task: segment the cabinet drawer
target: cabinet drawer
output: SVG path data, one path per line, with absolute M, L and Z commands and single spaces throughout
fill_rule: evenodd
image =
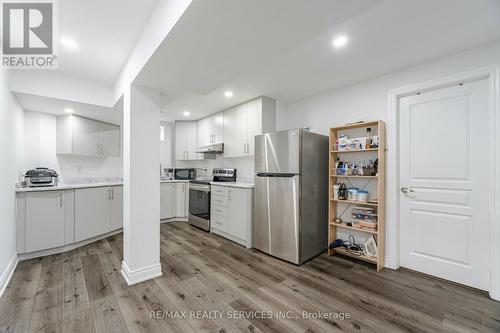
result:
M 212 199 L 211 199 L 213 204 L 215 205 L 227 207 L 229 202 L 227 197 L 225 197 L 217 195 L 212 195 Z
M 228 197 L 228 191 L 229 191 L 227 187 L 217 186 L 212 186 L 211 189 L 212 194 L 225 197 Z
M 226 217 L 230 214 L 229 213 L 228 207 L 223 206 L 214 204 L 213 206 L 212 204 L 212 210 L 211 212 L 212 214 Z
M 216 229 L 221 231 L 228 232 L 229 228 L 229 222 L 227 217 L 217 214 L 211 214 L 211 221 L 212 227 Z

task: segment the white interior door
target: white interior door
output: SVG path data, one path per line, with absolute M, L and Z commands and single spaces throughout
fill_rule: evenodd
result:
M 402 98 L 400 104 L 400 265 L 421 272 L 484 290 L 489 290 L 490 282 L 489 187 L 489 129 L 488 84 L 487 80 L 482 80 Z

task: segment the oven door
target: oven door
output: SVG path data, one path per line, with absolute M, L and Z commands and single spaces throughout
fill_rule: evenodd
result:
M 189 220 L 191 224 L 200 228 L 209 232 L 210 228 L 210 187 L 208 186 L 190 184 L 189 197 Z

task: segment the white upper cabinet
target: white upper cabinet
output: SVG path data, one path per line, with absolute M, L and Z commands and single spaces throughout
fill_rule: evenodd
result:
M 73 115 L 57 116 L 57 130 L 56 137 L 57 145 L 56 150 L 57 154 L 81 155 L 111 157 L 119 157 L 121 153 L 121 142 L 120 127 L 115 125 L 94 120 Z
M 120 139 L 120 128 L 117 126 L 105 123 L 99 123 L 99 140 L 101 152 L 101 155 L 105 156 L 114 157 L 119 157 L 121 148 Z
M 224 112 L 224 124 L 223 128 L 224 136 L 224 157 L 233 157 L 250 156 L 254 155 L 254 140 L 255 136 L 275 130 L 276 120 L 276 101 L 265 97 L 262 97 L 240 105 L 228 110 Z
M 175 123 L 175 145 L 176 153 L 175 151 L 176 160 L 195 160 L 202 159 L 202 154 L 196 153 L 197 147 L 197 122 L 193 121 L 181 121 Z
M 221 112 L 197 121 L 197 146 L 198 148 L 207 146 L 212 144 L 224 142 L 224 129 L 223 131 L 224 123 L 224 114 L 225 113 Z

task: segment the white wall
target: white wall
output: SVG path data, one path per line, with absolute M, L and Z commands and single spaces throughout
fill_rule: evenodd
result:
M 310 127 L 311 131 L 324 134 L 328 134 L 328 128 L 353 121 L 367 119 L 387 119 L 388 105 L 388 92 L 393 89 L 442 77 L 482 67 L 500 62 L 500 41 L 485 46 L 429 62 L 404 70 L 353 85 L 289 103 L 286 108 L 277 109 L 277 126 L 278 130 L 300 127 Z
M 22 165 L 24 171 L 37 167 L 47 167 L 56 170 L 60 175 L 62 181 L 77 181 L 83 178 L 94 178 L 99 179 L 109 177 L 122 177 L 122 158 L 108 157 L 66 156 L 56 155 L 56 116 L 49 114 L 39 112 L 25 111 L 24 118 L 24 139 L 25 151 Z
M 6 70 L 0 69 L 0 151 L 2 155 L 0 161 L 0 175 L 2 175 L 3 181 L 0 187 L 0 296 L 5 286 L 9 266 L 16 257 L 15 250 L 15 185 L 18 180 L 21 158 L 23 151 L 23 110 L 11 94 L 10 89 L 10 81 L 9 74 Z

